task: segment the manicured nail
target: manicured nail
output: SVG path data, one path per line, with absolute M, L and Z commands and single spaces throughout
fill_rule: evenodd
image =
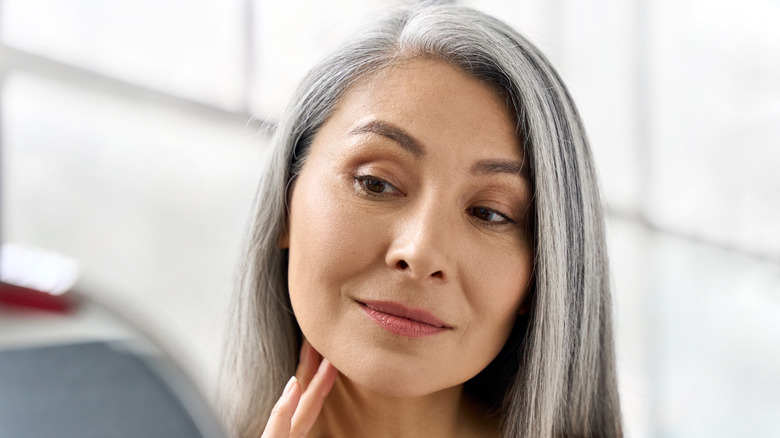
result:
M 324 356 L 319 366 L 318 373 L 324 371 L 330 363 Z
M 297 380 L 295 376 L 292 376 L 291 378 L 286 385 L 283 392 L 283 395 L 287 395 L 292 389 L 294 385 L 294 384 Z

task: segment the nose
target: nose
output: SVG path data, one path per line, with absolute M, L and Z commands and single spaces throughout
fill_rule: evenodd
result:
M 448 282 L 454 274 L 452 254 L 447 248 L 452 244 L 450 232 L 451 225 L 445 216 L 439 210 L 434 202 L 429 202 L 416 208 L 412 209 L 396 227 L 392 242 L 387 252 L 385 260 L 388 267 L 403 273 L 416 280 L 424 280 L 429 279 L 439 282 Z

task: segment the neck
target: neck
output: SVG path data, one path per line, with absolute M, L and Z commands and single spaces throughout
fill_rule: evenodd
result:
M 419 397 L 392 397 L 376 394 L 354 383 L 344 376 L 340 374 L 333 388 L 325 401 L 320 415 L 311 434 L 312 437 L 326 436 L 331 437 L 377 437 L 377 438 L 498 436 L 498 421 L 488 416 L 464 397 L 462 385 Z

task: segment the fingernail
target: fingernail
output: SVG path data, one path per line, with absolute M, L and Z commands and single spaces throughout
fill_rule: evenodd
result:
M 295 376 L 292 376 L 291 378 L 286 385 L 284 389 L 283 394 L 284 395 L 288 394 L 292 389 L 294 385 L 294 384 L 297 380 Z
M 318 372 L 325 370 L 330 363 L 324 356 L 319 366 Z

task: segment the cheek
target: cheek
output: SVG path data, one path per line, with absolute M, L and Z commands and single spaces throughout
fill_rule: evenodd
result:
M 474 322 L 483 325 L 473 333 L 479 333 L 487 350 L 494 355 L 503 347 L 517 318 L 524 301 L 528 296 L 533 267 L 532 253 L 529 246 L 518 253 L 516 248 L 505 252 L 497 251 L 472 260 L 468 284 L 464 284 L 464 289 L 471 292 L 468 298 L 475 314 Z
M 307 181 L 299 181 L 295 188 L 292 196 L 290 213 L 289 284 L 291 294 L 296 293 L 303 288 L 309 287 L 310 284 L 321 284 L 328 281 L 334 272 L 331 268 L 334 260 L 339 260 L 344 254 L 343 248 L 351 243 L 342 231 L 345 221 L 332 201 L 319 190 L 312 190 Z
M 504 264 L 494 264 L 492 268 L 481 271 L 486 273 L 485 277 L 492 279 L 489 289 L 492 293 L 488 294 L 490 302 L 484 304 L 488 311 L 498 316 L 503 316 L 507 318 L 515 318 L 528 294 L 532 273 L 533 266 L 530 254 L 510 260 Z
M 320 184 L 313 178 L 306 178 L 302 175 L 297 183 L 291 200 L 288 284 L 291 302 L 302 329 L 311 321 L 325 322 L 323 318 L 337 316 L 342 295 L 350 280 L 363 271 L 372 263 L 370 227 L 361 220 L 353 205 L 346 201 L 337 186 Z

